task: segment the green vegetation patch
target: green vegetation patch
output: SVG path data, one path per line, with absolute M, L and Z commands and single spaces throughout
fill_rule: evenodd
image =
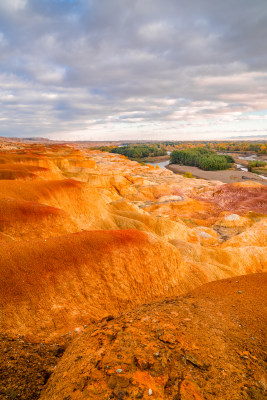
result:
M 183 175 L 183 177 L 188 178 L 196 178 L 191 174 L 193 173 L 189 172 L 186 171 Z
M 198 167 L 203 170 L 224 170 L 230 168 L 234 162 L 234 160 L 231 156 L 227 155 L 217 155 L 214 151 L 201 147 L 196 147 L 191 149 L 181 150 L 175 150 L 171 153 L 170 158 L 171 163 L 176 164 L 192 166 Z
M 266 162 L 265 161 L 253 160 L 254 161 L 249 161 L 248 166 L 248 171 L 252 172 L 254 168 L 261 167 L 262 167 L 266 166 Z
M 136 160 L 143 159 L 149 157 L 155 157 L 167 155 L 167 153 L 166 148 L 159 144 L 148 145 L 142 144 L 140 145 L 130 145 L 117 147 L 109 148 L 107 146 L 100 148 L 99 149 L 99 150 L 106 151 L 123 155 L 131 159 L 138 159 Z

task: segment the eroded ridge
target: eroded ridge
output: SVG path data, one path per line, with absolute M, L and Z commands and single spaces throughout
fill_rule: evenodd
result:
M 234 347 L 247 351 L 238 339 L 238 334 L 245 338 L 240 327 L 230 342 L 223 342 L 226 334 L 217 316 L 232 323 L 232 308 L 222 308 L 214 320 L 208 319 L 208 312 L 215 313 L 210 304 L 219 300 L 201 303 L 201 313 L 194 315 L 194 307 L 187 296 L 164 303 L 166 298 L 183 295 L 208 282 L 231 278 L 230 288 L 234 283 L 235 276 L 265 272 L 267 265 L 266 247 L 267 241 L 267 187 L 253 182 L 225 184 L 221 182 L 184 178 L 167 170 L 131 161 L 122 156 L 88 149 L 85 145 L 31 144 L 1 141 L 0 152 L 0 282 L 1 299 L 0 332 L 3 341 L 2 352 L 13 357 L 9 364 L 10 374 L 16 374 L 32 351 L 40 345 L 64 348 L 76 337 L 88 339 L 88 348 L 103 339 L 106 351 L 118 339 L 101 338 L 103 322 L 113 332 L 112 321 L 96 322 L 111 315 L 116 324 L 116 337 L 124 341 L 117 345 L 127 347 L 131 355 L 142 331 L 144 348 L 152 361 L 131 361 L 130 375 L 98 369 L 94 363 L 85 382 L 61 398 L 75 399 L 75 391 L 83 397 L 88 389 L 91 397 L 116 398 L 145 398 L 152 395 L 156 398 L 198 399 L 211 397 L 211 387 L 191 372 L 201 370 L 191 359 L 179 338 L 173 343 L 155 337 L 157 314 L 161 313 L 160 321 L 166 326 L 170 314 L 179 332 L 191 317 L 181 313 L 190 312 L 193 316 L 192 329 L 206 325 L 206 339 L 199 342 L 200 354 L 195 353 L 190 331 L 185 331 L 192 357 L 202 356 L 212 360 L 212 354 L 205 353 L 201 346 L 208 346 L 208 335 L 212 338 L 209 346 L 218 347 L 218 360 L 209 379 L 216 385 L 216 395 L 223 397 L 216 374 L 223 380 L 224 374 L 218 370 L 222 356 L 214 336 L 222 337 L 220 343 L 226 354 L 230 345 L 233 368 L 224 357 L 227 368 L 239 377 L 236 382 L 244 382 L 236 369 L 243 358 L 234 357 Z M 39 389 L 31 392 L 33 382 L 28 379 L 17 392 L 15 380 L 9 379 L 1 387 L 0 396 L 19 395 L 21 400 L 35 398 L 53 370 L 47 374 L 38 369 L 37 365 L 56 365 L 57 357 L 46 358 L 46 352 L 40 351 L 40 360 L 36 361 L 36 374 L 40 374 Z M 244 396 L 253 387 L 260 396 L 265 382 L 255 374 L 242 387 Z M 160 345 L 169 350 L 159 364 L 154 347 Z M 25 355 L 14 359 L 11 346 L 24 349 Z M 224 292 L 228 284 L 218 282 L 215 286 L 226 303 Z M 124 318 L 130 328 L 131 323 L 128 317 L 132 319 L 134 329 L 124 333 Z M 252 358 L 259 359 L 261 341 Z M 258 312 L 258 318 L 257 333 L 263 320 Z M 96 325 L 101 332 L 90 338 Z M 59 393 L 65 392 L 61 375 Z M 137 311 L 131 311 L 145 303 L 150 303 Z M 231 306 L 243 297 L 241 292 Z M 172 371 L 180 371 L 175 379 Z M 255 290 L 255 302 L 260 298 Z M 178 311 L 183 303 L 186 309 Z M 138 312 L 143 323 L 139 325 Z M 146 380 L 151 383 L 149 388 L 145 384 Z M 130 313 L 119 317 L 125 311 Z M 240 393 L 236 388 L 233 394 Z M 146 317 L 151 325 L 147 326 Z M 25 349 L 29 345 L 29 353 Z

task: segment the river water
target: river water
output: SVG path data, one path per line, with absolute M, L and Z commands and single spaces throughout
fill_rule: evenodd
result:
M 168 160 L 167 160 L 160 162 L 156 162 L 152 163 L 151 161 L 151 163 L 147 162 L 146 164 L 154 166 L 157 166 L 161 168 L 165 168 L 168 164 L 169 166 L 170 160 L 169 158 Z M 169 155 L 172 153 L 169 151 L 167 151 L 167 154 Z
M 161 168 L 165 168 L 170 162 L 170 160 L 166 160 L 166 161 L 151 163 L 146 163 L 146 164 L 154 166 L 157 166 Z
M 247 168 L 240 164 L 236 163 L 236 167 L 240 170 L 243 171 L 248 172 L 248 168 Z

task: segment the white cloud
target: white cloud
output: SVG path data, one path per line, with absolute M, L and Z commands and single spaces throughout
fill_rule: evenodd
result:
M 27 0 L 1 0 L 0 5 L 0 9 L 10 12 L 16 12 L 22 10 L 26 7 L 27 3 Z

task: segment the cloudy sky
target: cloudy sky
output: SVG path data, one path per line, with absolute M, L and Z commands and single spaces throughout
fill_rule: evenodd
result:
M 0 135 L 23 137 L 37 136 L 69 140 L 84 139 L 91 140 L 136 139 L 209 139 L 235 136 L 267 134 L 267 0 L 0 0 Z

